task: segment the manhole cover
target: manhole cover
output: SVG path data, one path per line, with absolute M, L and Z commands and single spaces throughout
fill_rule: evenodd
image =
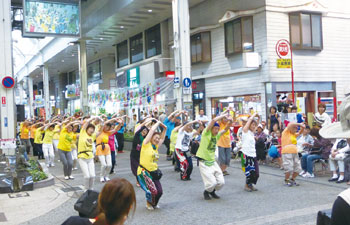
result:
M 6 222 L 7 220 L 7 219 L 4 213 L 0 212 L 0 222 Z
M 14 193 L 8 194 L 9 198 L 16 198 L 25 197 L 29 197 L 30 196 L 28 192 L 23 192 L 21 193 Z
M 61 191 L 66 192 L 67 192 L 81 191 L 83 189 L 80 187 L 69 187 L 65 188 L 61 188 Z

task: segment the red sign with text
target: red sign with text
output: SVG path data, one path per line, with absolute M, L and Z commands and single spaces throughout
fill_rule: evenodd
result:
M 5 105 L 6 103 L 6 97 L 2 97 L 2 104 Z

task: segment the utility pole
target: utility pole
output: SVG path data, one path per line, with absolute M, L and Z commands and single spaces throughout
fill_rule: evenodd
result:
M 78 44 L 78 50 L 79 66 L 80 86 L 80 98 L 81 110 L 85 113 L 83 114 L 88 114 L 89 109 L 88 102 L 88 90 L 87 71 L 87 59 L 86 42 L 85 40 L 81 40 Z
M 0 3 L 0 17 L 1 21 L 0 32 L 0 77 L 1 81 L 4 77 L 13 77 L 12 51 L 12 42 L 11 11 L 11 0 L 2 0 Z M 11 139 L 15 138 L 16 130 L 15 109 L 14 88 L 4 88 L 1 84 L 0 91 L 2 102 L 0 110 L 1 118 L 1 133 L 0 135 L 1 139 Z
M 190 28 L 189 11 L 189 7 L 188 0 L 172 0 L 173 18 L 174 43 L 173 50 L 174 48 L 175 69 L 175 77 L 178 77 L 180 82 L 180 87 L 176 89 L 177 109 L 183 110 L 184 104 L 192 102 L 192 96 L 191 88 L 182 87 L 184 79 L 187 78 L 191 79 L 191 69 L 190 46 Z M 184 89 L 189 90 L 184 95 Z

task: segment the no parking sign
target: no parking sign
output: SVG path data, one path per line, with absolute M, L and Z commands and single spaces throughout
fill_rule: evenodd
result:
M 4 77 L 2 80 L 2 84 L 4 88 L 13 88 L 15 84 L 15 83 L 14 79 L 12 77 L 6 76 L 8 77 Z

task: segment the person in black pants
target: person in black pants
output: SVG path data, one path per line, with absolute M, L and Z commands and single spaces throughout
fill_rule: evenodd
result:
M 331 222 L 332 225 L 341 225 L 350 224 L 350 188 L 348 188 L 348 189 L 339 194 L 339 195 L 333 205 L 332 211 Z
M 123 126 L 120 129 L 115 136 L 116 136 L 116 137 L 118 144 L 118 153 L 124 153 L 123 149 L 124 147 L 124 132 L 126 128 L 126 121 L 125 121 L 127 116 L 125 115 L 121 118 L 123 118 L 124 122 Z

